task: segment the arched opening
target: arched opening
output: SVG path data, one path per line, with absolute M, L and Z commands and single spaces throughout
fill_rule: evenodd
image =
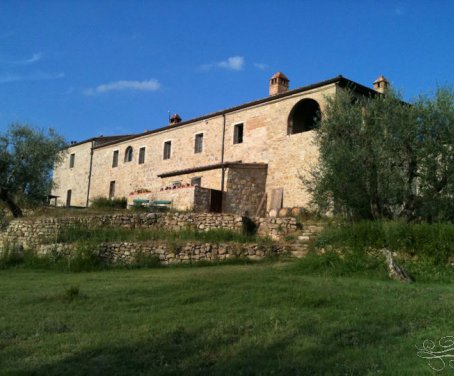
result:
M 125 151 L 124 163 L 125 162 L 131 162 L 133 158 L 133 148 L 130 146 L 128 146 Z
M 288 134 L 292 134 L 305 132 L 314 129 L 314 128 L 321 117 L 320 107 L 316 100 L 310 99 L 303 99 L 295 105 L 290 113 L 288 121 Z

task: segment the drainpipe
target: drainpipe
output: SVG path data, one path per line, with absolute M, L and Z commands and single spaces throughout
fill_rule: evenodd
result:
M 224 196 L 225 175 L 224 162 L 225 141 L 226 118 L 226 117 L 225 113 L 223 113 L 223 128 L 222 137 L 221 158 L 221 212 L 223 212 Z
M 92 168 L 93 156 L 94 140 L 93 140 L 91 145 L 90 156 L 90 162 L 88 179 L 87 196 L 86 203 L 86 207 L 90 206 L 89 205 L 89 197 L 91 184 Z

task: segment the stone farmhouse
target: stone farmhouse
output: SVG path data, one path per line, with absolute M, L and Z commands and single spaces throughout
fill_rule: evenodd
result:
M 176 114 L 171 117 L 169 124 L 161 128 L 138 134 L 106 137 L 96 137 L 80 142 L 72 142 L 67 148 L 63 162 L 54 168 L 53 178 L 55 186 L 52 193 L 56 198 L 57 205 L 87 207 L 95 197 L 126 197 L 130 205 L 134 199 L 171 201 L 175 209 L 203 212 L 224 212 L 245 215 L 263 215 L 267 210 L 285 207 L 307 207 L 310 197 L 300 176 L 309 176 L 310 170 L 317 162 L 317 149 L 313 142 L 315 122 L 324 114 L 327 98 L 348 87 L 359 95 L 371 95 L 388 90 L 389 83 L 382 75 L 375 81 L 372 89 L 340 76 L 310 85 L 290 90 L 288 78 L 279 71 L 269 80 L 269 96 L 258 100 L 188 120 L 183 120 Z

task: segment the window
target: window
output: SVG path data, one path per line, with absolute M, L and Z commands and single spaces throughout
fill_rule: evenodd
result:
M 240 124 L 236 124 L 234 127 L 234 138 L 233 142 L 234 144 L 238 144 L 243 143 L 243 125 L 242 123 Z
M 110 183 L 109 190 L 109 199 L 110 199 L 114 198 L 115 194 L 115 187 L 116 183 L 115 181 L 111 181 Z
M 113 167 L 117 167 L 118 165 L 118 163 L 119 151 L 117 150 L 113 152 L 112 168 Z
M 169 159 L 170 159 L 171 155 L 171 141 L 167 141 L 164 143 L 164 147 L 163 158 L 164 160 Z
M 145 147 L 143 147 L 139 149 L 139 159 L 138 163 L 140 164 L 144 164 L 145 160 Z
M 191 180 L 191 185 L 194 186 L 201 186 L 201 177 L 193 177 Z
M 69 166 L 71 168 L 73 168 L 75 163 L 75 155 L 74 153 L 70 155 Z
M 126 149 L 125 153 L 124 162 L 131 162 L 133 158 L 133 148 L 130 146 L 129 145 Z
M 71 206 L 71 200 L 72 194 L 72 190 L 68 190 L 67 192 L 66 201 L 66 205 L 67 207 Z
M 311 99 L 303 99 L 294 106 L 289 116 L 288 123 L 288 134 L 293 134 L 305 132 L 314 129 L 316 125 L 320 119 L 320 109 L 319 105 L 315 100 Z
M 196 134 L 195 136 L 195 140 L 194 153 L 201 153 L 203 149 L 203 133 L 199 134 Z

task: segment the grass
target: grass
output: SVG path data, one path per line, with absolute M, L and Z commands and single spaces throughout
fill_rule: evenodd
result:
M 324 249 L 329 251 L 318 261 L 325 260 L 337 261 L 332 265 L 344 265 L 338 269 L 342 272 L 350 262 L 354 269 L 356 263 L 373 263 L 381 257 L 379 249 L 386 248 L 397 254 L 396 259 L 407 269 L 411 271 L 414 277 L 424 280 L 449 280 L 454 272 L 452 265 L 454 261 L 454 224 L 409 224 L 405 222 L 393 221 L 364 221 L 358 223 L 327 226 L 319 236 L 314 245 L 316 249 Z
M 96 209 L 108 210 L 119 209 L 126 209 L 127 207 L 127 200 L 125 197 L 119 198 L 111 198 L 111 199 L 107 197 L 96 197 L 98 198 L 94 198 L 91 202 L 91 208 Z
M 73 243 L 81 240 L 92 243 L 115 242 L 123 241 L 132 242 L 155 240 L 178 241 L 182 242 L 189 241 L 209 242 L 213 243 L 226 242 L 248 243 L 267 242 L 272 242 L 267 238 L 261 238 L 254 235 L 249 235 L 225 229 L 215 229 L 204 232 L 190 229 L 186 229 L 175 231 L 160 229 L 134 229 L 106 227 L 100 228 L 91 228 L 79 226 L 65 228 L 57 238 L 57 242 L 62 243 Z
M 0 375 L 85 375 L 89 374 L 112 375 L 281 375 L 431 375 L 427 360 L 419 358 L 415 346 L 421 346 L 425 339 L 437 340 L 444 336 L 453 334 L 452 319 L 454 313 L 452 285 L 433 283 L 402 284 L 383 280 L 378 276 L 365 278 L 357 275 L 332 277 L 329 267 L 316 268 L 307 273 L 308 261 L 301 262 L 219 266 L 208 268 L 184 268 L 121 270 L 72 274 L 58 272 L 15 269 L 0 271 Z
M 369 247 L 376 248 L 387 248 L 394 251 L 406 252 L 412 255 L 431 257 L 436 259 L 441 262 L 446 262 L 449 257 L 454 256 L 454 225 L 445 223 L 433 224 L 421 223 L 423 224 L 410 224 L 405 222 L 395 221 L 364 221 L 356 223 L 333 226 L 328 226 L 319 237 L 318 242 L 318 246 L 323 246 L 327 243 L 333 247 L 365 248 Z

